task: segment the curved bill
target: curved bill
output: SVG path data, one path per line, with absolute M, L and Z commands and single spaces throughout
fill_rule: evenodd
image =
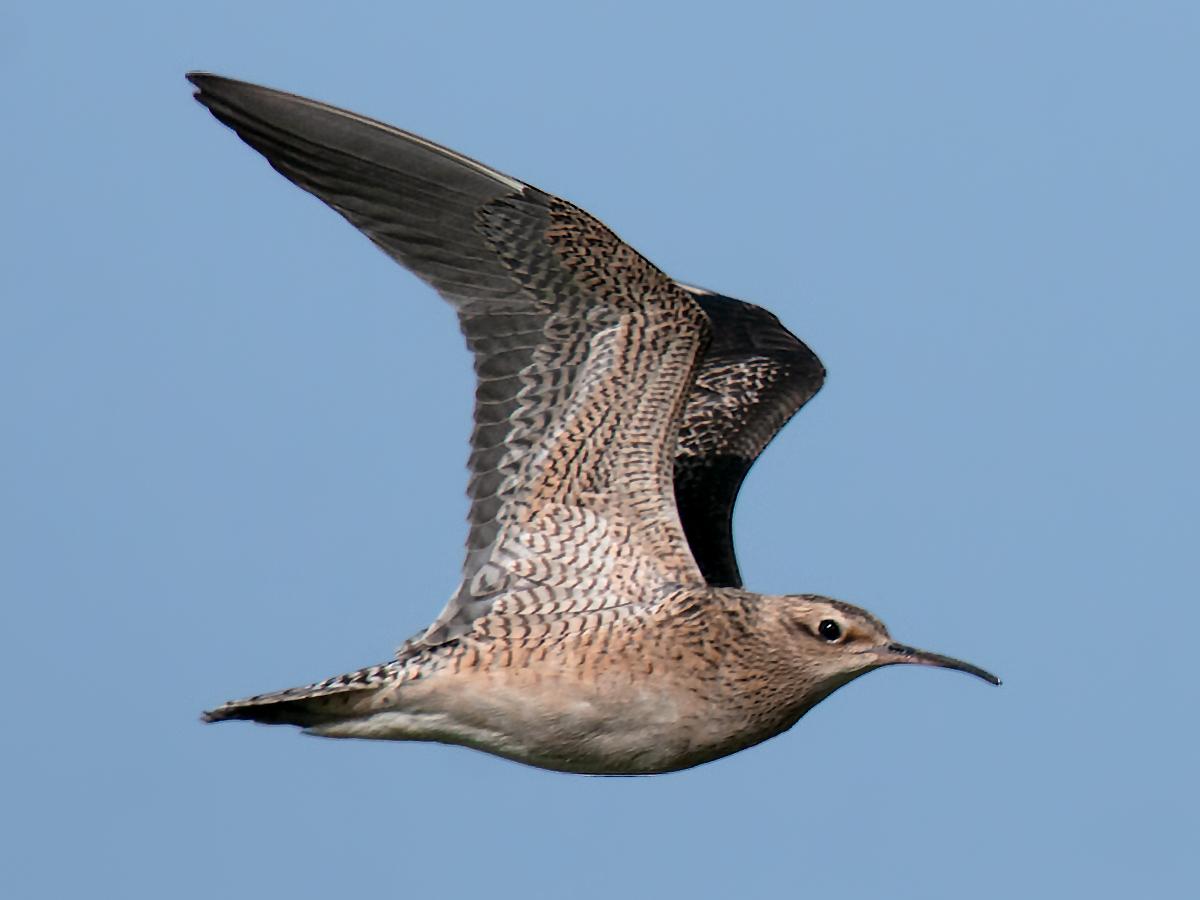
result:
M 898 644 L 888 644 L 883 659 L 883 664 L 923 664 L 966 672 L 995 685 L 1001 684 L 1000 680 L 994 675 L 981 668 L 953 658 Z

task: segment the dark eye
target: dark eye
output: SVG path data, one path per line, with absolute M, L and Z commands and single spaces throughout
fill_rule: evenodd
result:
M 837 641 L 841 636 L 842 632 L 839 625 L 836 621 L 829 619 L 825 619 L 819 624 L 818 631 L 819 635 L 824 639 L 830 642 Z

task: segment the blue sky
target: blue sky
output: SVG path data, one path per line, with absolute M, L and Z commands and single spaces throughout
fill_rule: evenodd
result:
M 0 752 L 0 891 L 11 897 L 617 896 L 1187 897 L 1197 884 L 1197 615 L 1200 164 L 1200 9 L 1188 3 L 407 4 L 13 3 L 0 10 L 0 266 L 6 287 L 0 300 L 0 665 L 8 687 Z M 900 640 L 978 663 L 1005 679 L 999 690 L 957 673 L 894 668 L 855 681 L 774 741 L 692 771 L 650 779 L 597 779 L 545 773 L 458 748 L 317 740 L 287 729 L 198 723 L 198 712 L 227 699 L 307 682 L 387 659 L 397 642 L 430 622 L 455 586 L 461 551 L 472 376 L 450 309 L 321 204 L 287 183 L 189 98 L 186 70 L 211 70 L 333 102 L 419 133 L 584 206 L 673 276 L 766 305 L 816 350 L 831 372 L 825 388 L 764 455 L 742 491 L 735 534 L 748 587 L 767 592 L 819 591 L 872 609 Z

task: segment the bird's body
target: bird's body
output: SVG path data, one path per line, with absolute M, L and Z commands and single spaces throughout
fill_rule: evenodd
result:
M 756 744 L 786 729 L 841 683 L 836 672 L 814 667 L 815 658 L 796 647 L 793 632 L 779 618 L 812 610 L 825 617 L 825 598 L 765 596 L 727 587 L 670 591 L 650 605 L 644 617 L 609 617 L 587 612 L 557 617 L 554 625 L 495 617 L 492 625 L 450 642 L 315 685 L 252 698 L 254 719 L 298 724 L 321 736 L 434 741 L 465 745 L 549 769 L 598 774 L 631 774 L 669 771 L 699 764 Z M 847 604 L 837 604 L 849 628 L 878 625 Z
M 779 734 L 837 687 L 882 664 L 915 662 L 959 668 L 995 681 L 976 667 L 893 643 L 880 622 L 853 606 L 813 595 L 766 596 L 743 591 L 732 544 L 731 510 L 743 477 L 766 444 L 820 386 L 825 373 L 815 355 L 764 309 L 672 281 L 589 214 L 570 204 L 406 132 L 302 98 L 209 75 L 192 75 L 199 99 L 287 177 L 326 202 L 455 305 L 479 379 L 469 468 L 470 526 L 462 585 L 431 627 L 402 645 L 395 661 L 312 685 L 227 703 L 205 717 L 294 724 L 321 736 L 452 742 L 554 770 L 610 774 L 659 773 L 710 761 Z
M 841 682 L 813 669 L 811 656 L 796 652 L 791 632 L 778 621 L 779 615 L 822 599 L 760 596 L 736 588 L 669 591 L 649 607 L 644 617 L 607 617 L 585 611 L 556 618 L 554 625 L 495 617 L 492 623 L 454 641 L 315 685 L 252 698 L 250 708 L 231 705 L 216 714 L 234 719 L 244 709 L 258 721 L 296 723 L 321 736 L 434 741 L 469 746 L 545 768 L 596 774 L 643 774 L 684 768 L 724 756 L 784 731 Z M 857 618 L 846 605 L 846 619 Z

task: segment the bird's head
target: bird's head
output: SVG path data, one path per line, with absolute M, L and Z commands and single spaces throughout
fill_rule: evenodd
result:
M 778 617 L 775 634 L 785 635 L 782 648 L 810 686 L 814 704 L 837 688 L 864 673 L 883 666 L 901 664 L 928 665 L 967 672 L 995 685 L 1001 683 L 994 675 L 974 665 L 949 657 L 921 650 L 895 642 L 882 622 L 865 610 L 840 601 L 816 595 L 785 595 L 769 606 Z

